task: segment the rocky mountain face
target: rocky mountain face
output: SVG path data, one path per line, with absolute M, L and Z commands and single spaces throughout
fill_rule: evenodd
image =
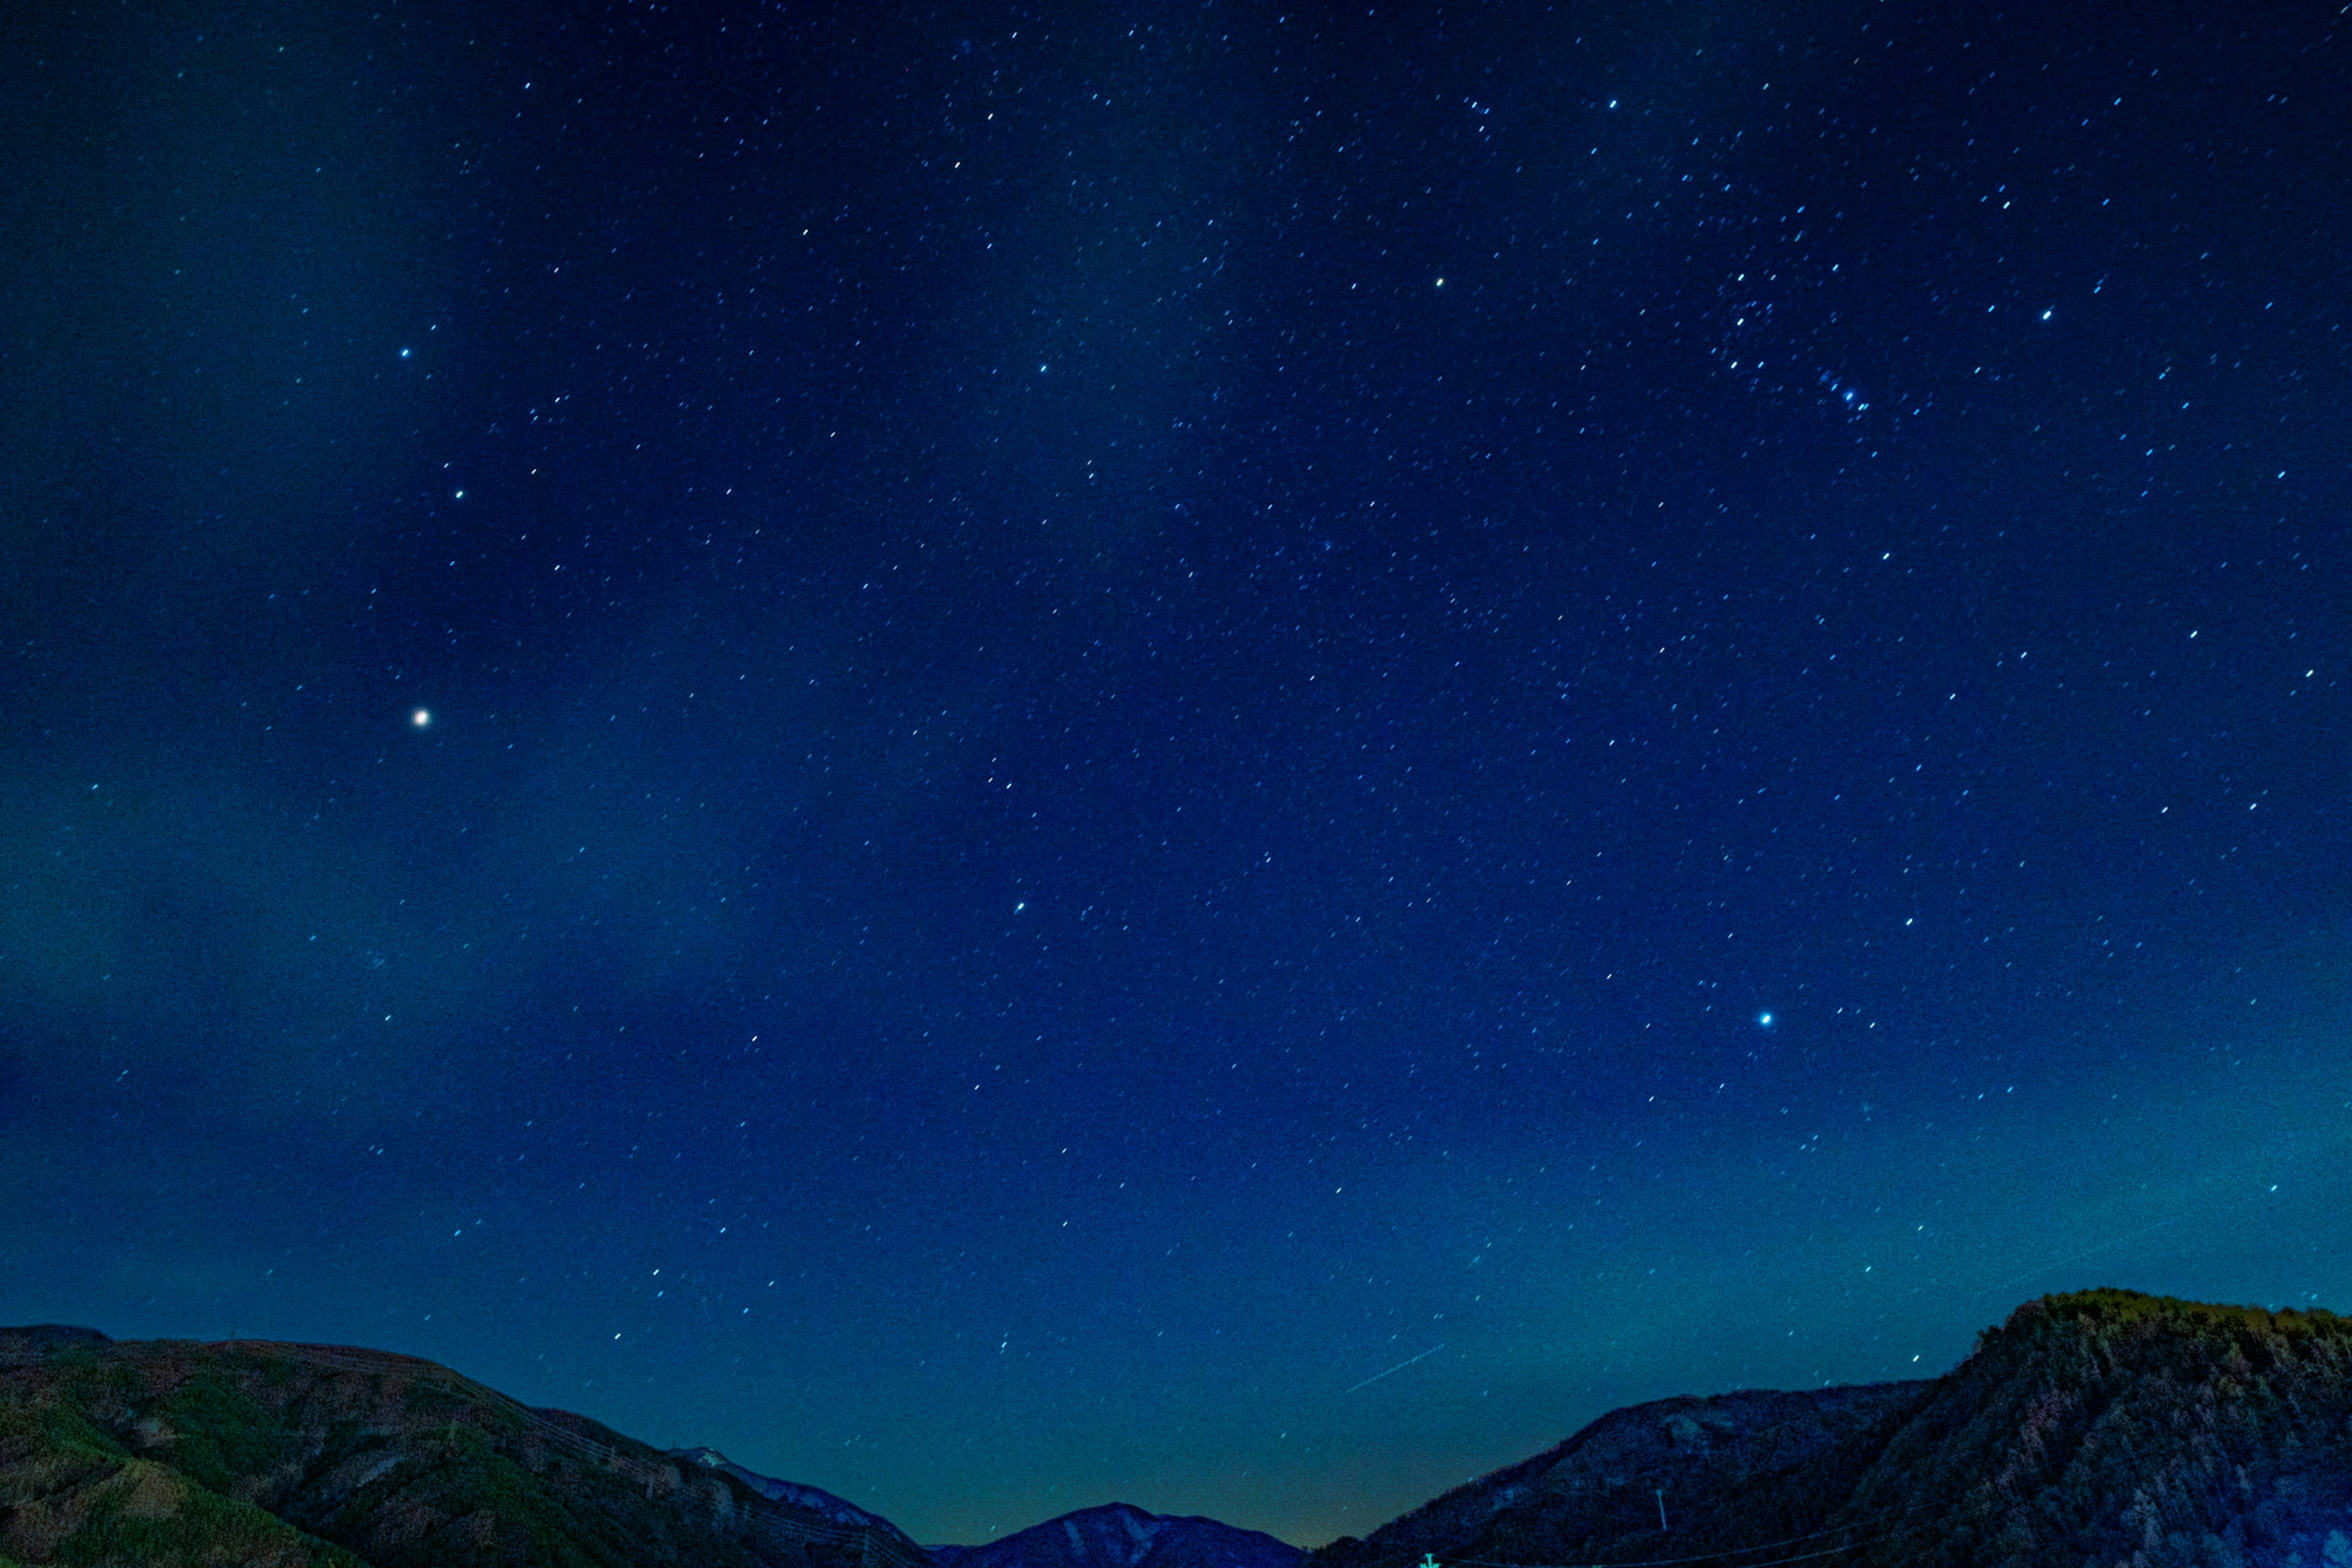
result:
M 1068 1513 L 983 1546 L 935 1546 L 929 1549 L 939 1568 L 1299 1568 L 1307 1553 L 1269 1535 L 1230 1526 L 1205 1518 L 1155 1515 L 1124 1503 L 1114 1503 Z
M 2352 1568 L 2352 1322 L 2328 1314 L 2202 1306 L 2115 1290 L 2028 1302 L 1950 1374 L 1932 1382 L 1668 1400 L 1612 1413 L 1548 1452 L 1465 1485 L 1360 1540 L 1346 1537 L 1315 1553 L 1311 1568 L 1405 1568 L 1432 1555 L 1446 1568 L 1681 1561 L 1740 1566 L 1801 1560 L 1853 1568 Z
M 257 1568 L 495 1568 L 694 1564 L 698 1568 L 928 1568 L 920 1548 L 885 1521 L 862 1513 L 849 1522 L 787 1498 L 772 1498 L 725 1470 L 677 1458 L 568 1412 L 530 1409 L 430 1362 L 371 1351 L 262 1342 L 112 1342 L 87 1329 L 0 1330 L 0 1568 L 7 1564 L 250 1564 Z
M 1855 1534 L 1884 1534 L 1869 1561 L 1939 1565 L 2083 1562 L 2163 1567 L 2230 1563 L 2352 1568 L 2352 1321 L 2327 1314 L 2206 1306 L 2112 1290 L 2029 1302 L 1937 1387 L 1937 1395 L 1897 1430 L 1834 1521 Z

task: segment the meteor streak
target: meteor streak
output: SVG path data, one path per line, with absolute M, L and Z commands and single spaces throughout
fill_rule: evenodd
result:
M 1445 1347 L 1442 1342 L 1416 1355 L 1372 1375 L 1348 1389 L 1345 1393 L 1351 1393 L 1408 1366 Z

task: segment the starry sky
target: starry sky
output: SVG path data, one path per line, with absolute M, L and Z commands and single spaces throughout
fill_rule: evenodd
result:
M 1988 8 L 1890 3 L 1072 6 L 293 4 L 48 6 L 0 53 L 0 1321 L 370 1344 L 436 1357 L 509 1392 L 841 1493 L 929 1541 L 977 1542 L 1110 1499 L 1326 1542 L 1646 1397 L 1938 1373 L 2021 1299 L 2099 1283 L 2222 1300 L 2352 1307 L 2352 719 L 2349 26 L 2333 5 Z

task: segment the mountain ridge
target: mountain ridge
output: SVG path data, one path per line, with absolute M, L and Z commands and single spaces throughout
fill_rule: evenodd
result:
M 1675 1559 L 1756 1566 L 1756 1554 L 1784 1552 L 1856 1568 L 2023 1568 L 2059 1563 L 2133 1568 L 2352 1568 L 2352 1322 L 2329 1313 L 2213 1306 L 2116 1289 L 2030 1300 L 1980 1336 L 1978 1350 L 1943 1377 L 1917 1382 L 1673 1398 L 1609 1412 L 1553 1449 L 1474 1479 L 1359 1539 L 1346 1536 L 1313 1552 L 1307 1568 L 1406 1568 L 1433 1555 L 1443 1564 L 1607 1564 Z
M 1067 1512 L 982 1546 L 935 1545 L 927 1548 L 939 1568 L 1298 1568 L 1308 1553 L 1273 1536 L 1202 1517 L 1154 1514 L 1122 1501 Z
M 883 1520 L 848 1527 L 815 1510 L 766 1496 L 729 1474 L 677 1459 L 572 1412 L 529 1407 L 434 1362 L 353 1347 L 253 1342 L 112 1341 L 94 1331 L 43 1325 L 0 1332 L 0 1554 L 25 1563 L 260 1564 L 271 1568 L 495 1568 L 520 1562 L 592 1568 L 693 1563 L 716 1568 L 929 1568 L 921 1548 Z
M 427 1360 L 348 1346 L 117 1340 L 57 1323 L 0 1331 L 0 1568 L 134 1564 L 156 1568 L 1552 1568 L 1675 1561 L 1746 1568 L 1800 1558 L 1842 1568 L 2352 1568 L 2352 1321 L 2327 1313 L 2210 1305 L 2111 1289 L 2029 1300 L 1944 1376 L 1911 1382 L 1680 1396 L 1609 1412 L 1551 1447 L 1452 1489 L 1370 1532 L 1307 1552 L 1257 1531 L 1114 1502 L 1069 1513 L 982 1546 L 920 1547 L 887 1521 L 818 1489 L 756 1474 L 709 1448 L 655 1449 L 572 1412 L 532 1408 Z
M 772 1500 L 785 1501 L 821 1514 L 837 1523 L 857 1529 L 895 1528 L 886 1520 L 821 1489 L 761 1474 L 740 1466 L 717 1450 L 704 1446 L 667 1450 L 674 1458 L 730 1474 Z

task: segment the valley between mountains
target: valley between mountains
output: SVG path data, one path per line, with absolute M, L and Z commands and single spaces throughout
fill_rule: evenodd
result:
M 2021 1305 L 1951 1372 L 1931 1380 L 1790 1392 L 1743 1391 L 1664 1400 L 1612 1412 L 1546 1451 L 1458 1487 L 1368 1534 L 1306 1551 L 1255 1531 L 1112 1503 L 1060 1517 L 982 1546 L 920 1545 L 885 1519 L 815 1488 L 759 1475 L 707 1448 L 657 1449 L 570 1412 L 528 1407 L 439 1364 L 383 1352 L 273 1342 L 116 1342 L 92 1330 L 48 1326 L 0 1330 L 0 1567 L 511 1568 L 1528 1568 L 1819 1564 L 2134 1568 L 2352 1568 L 2352 1321 L 2330 1314 L 2200 1304 L 2109 1290 L 2045 1298 Z

